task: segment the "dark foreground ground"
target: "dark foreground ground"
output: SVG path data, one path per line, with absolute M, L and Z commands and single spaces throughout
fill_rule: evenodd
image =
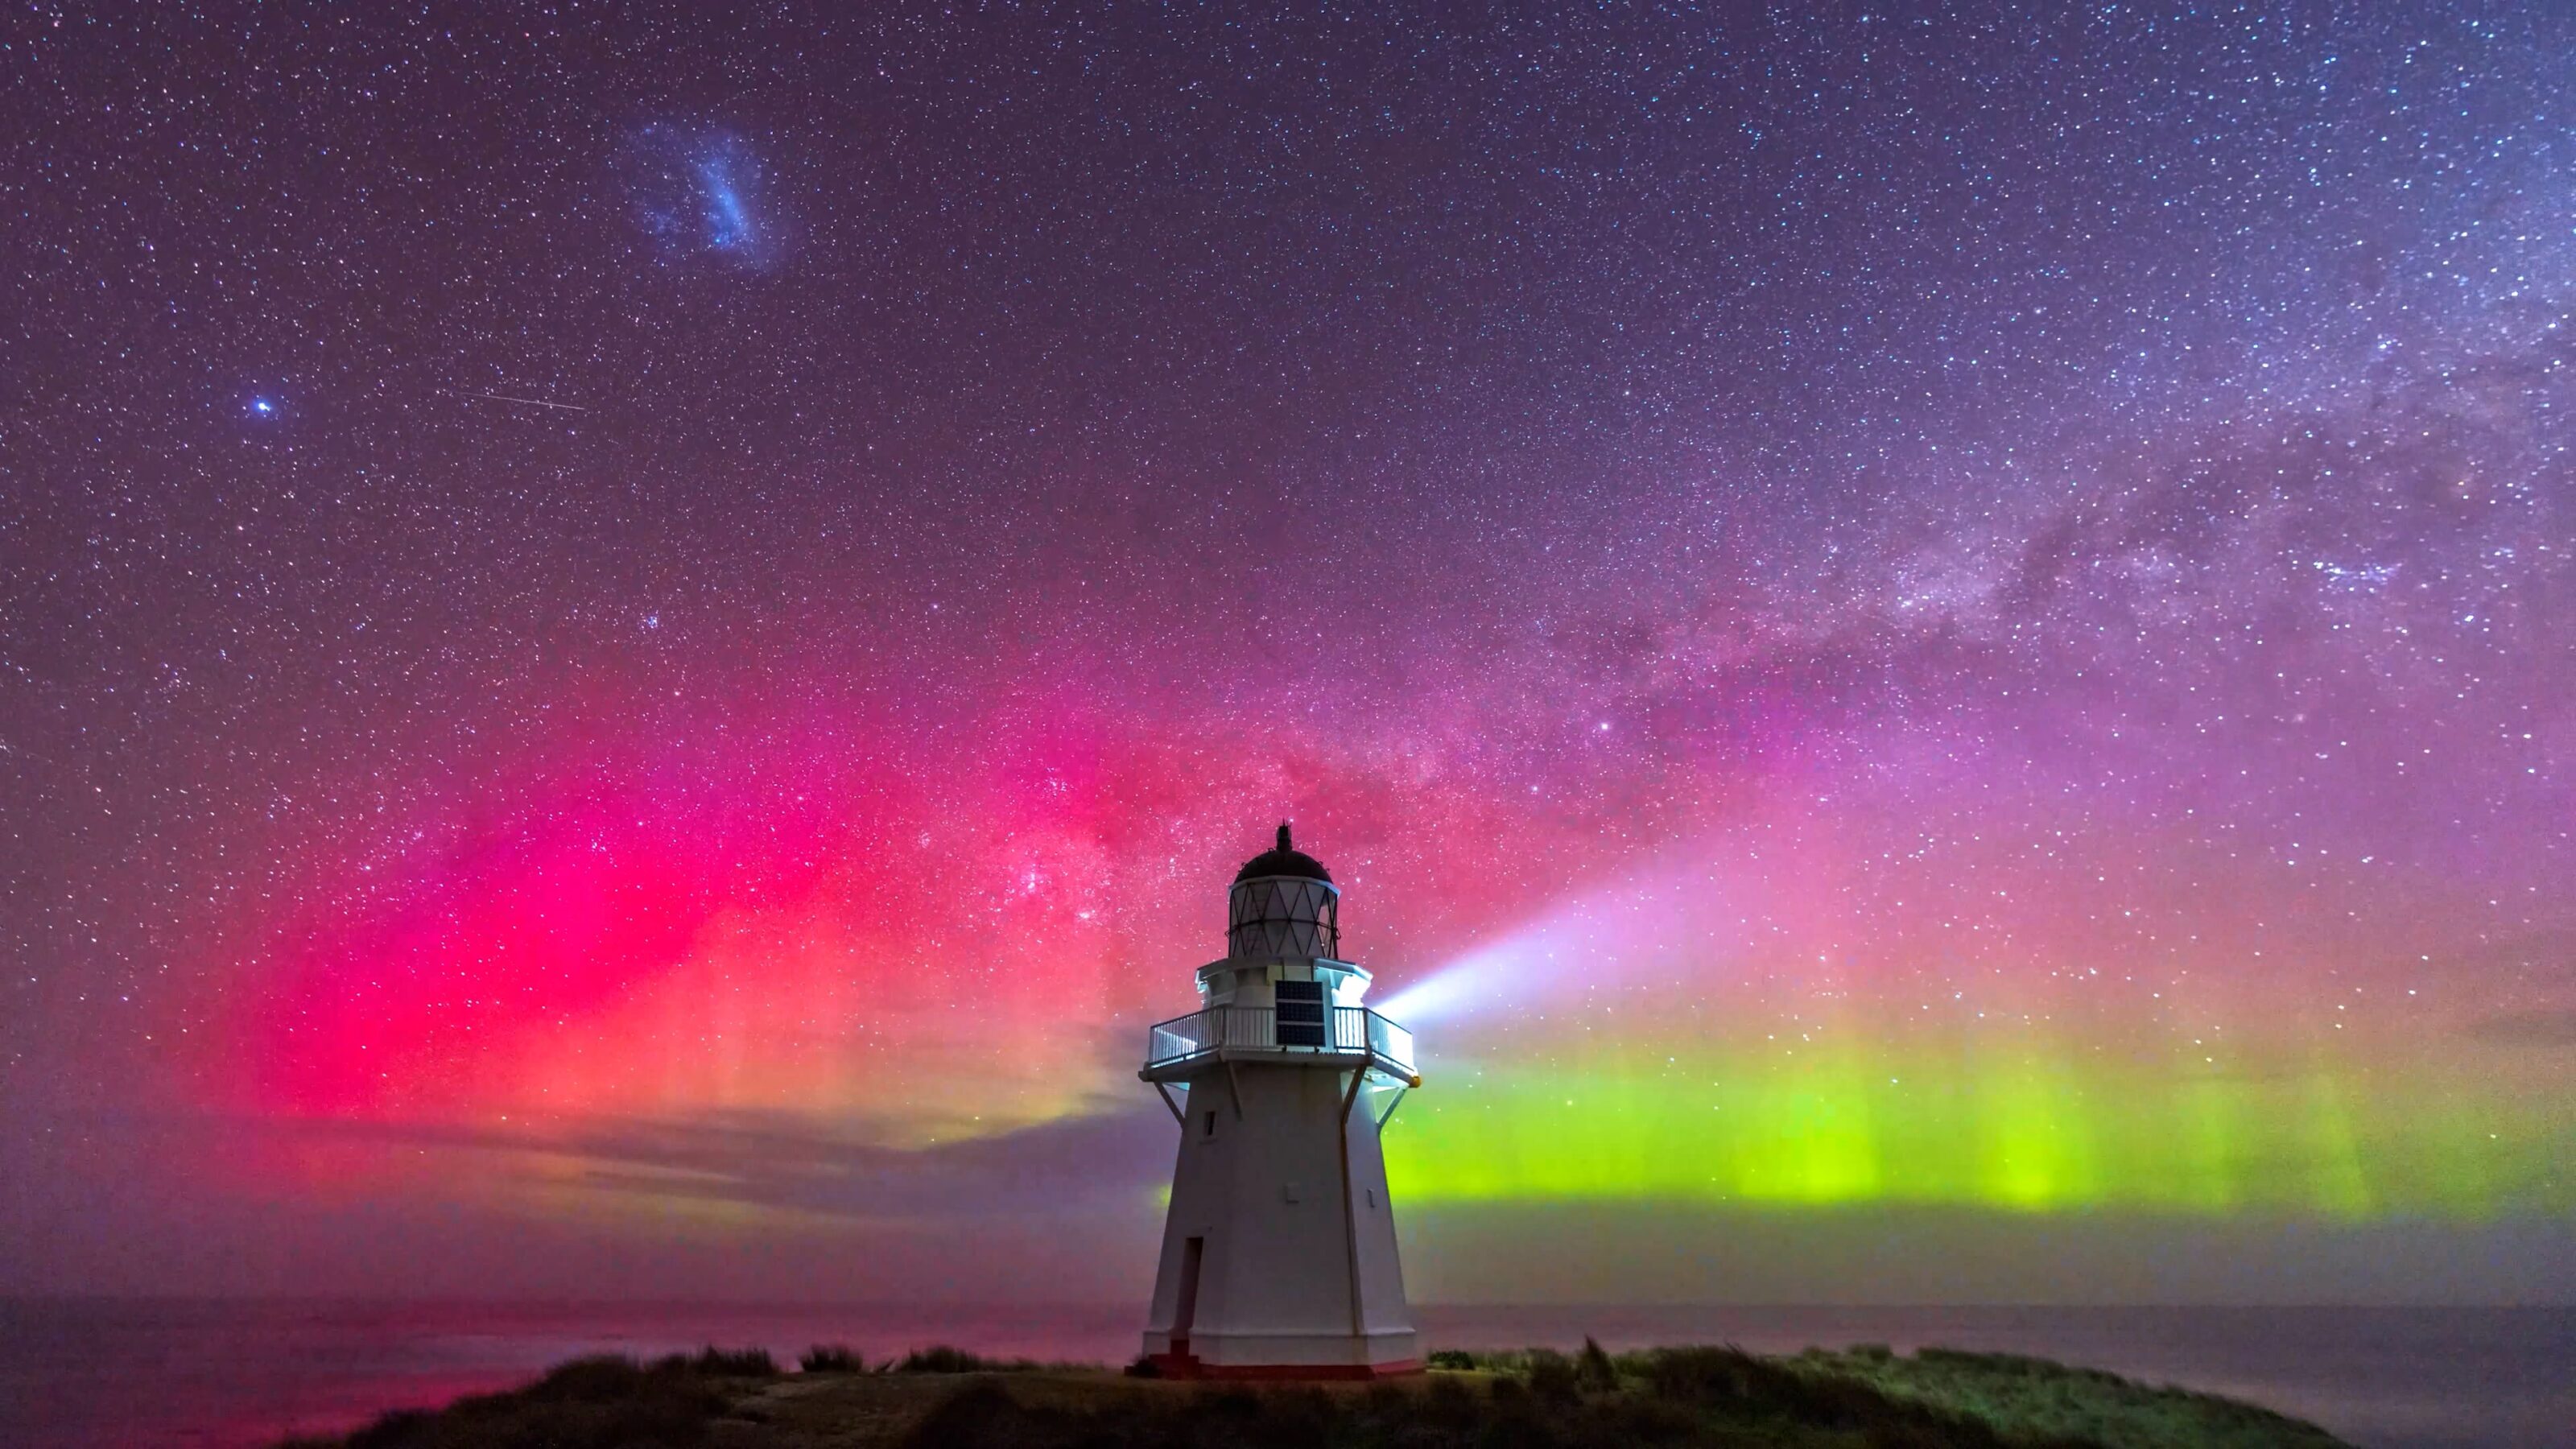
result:
M 642 1365 L 623 1359 L 576 1360 L 522 1390 L 461 1400 L 444 1411 L 393 1413 L 343 1439 L 294 1442 L 364 1449 L 633 1449 L 643 1446 L 953 1449 L 1579 1449 L 1645 1445 L 1702 1445 L 1773 1449 L 2254 1449 L 2259 1445 L 2327 1449 L 2340 1443 L 2320 1428 L 2248 1404 L 2018 1356 L 1925 1349 L 1910 1358 L 1869 1346 L 1772 1358 L 1705 1346 L 1611 1356 L 1589 1347 L 1581 1354 L 1435 1355 L 1442 1367 L 1413 1378 L 1369 1385 L 1254 1388 L 1136 1378 L 1093 1367 L 990 1362 L 944 1348 L 872 1368 L 819 1349 L 800 1373 L 780 1374 L 763 1353 L 709 1353 Z

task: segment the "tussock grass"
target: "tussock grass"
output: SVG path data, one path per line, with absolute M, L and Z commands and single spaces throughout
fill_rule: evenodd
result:
M 2108 1372 L 2019 1355 L 1925 1347 L 1910 1358 L 1893 1355 L 1883 1346 L 1865 1345 L 1838 1352 L 1813 1349 L 1784 1362 L 1800 1372 L 1861 1381 L 1887 1394 L 1973 1418 L 2023 1442 L 2086 1441 L 2137 1449 L 2270 1449 L 2274 1446 L 2330 1446 L 2338 1442 L 2320 1428 L 2256 1405 L 2168 1385 L 2150 1386 Z
M 2019 1356 L 1934 1350 L 1901 1357 L 1882 1344 L 1769 1358 L 1729 1346 L 1676 1347 L 1613 1355 L 1589 1339 L 1577 1355 L 1546 1349 L 1433 1356 L 1443 1372 L 1358 1386 L 1160 1383 L 1098 1369 L 993 1359 L 945 1344 L 914 1350 L 873 1372 L 847 1347 L 817 1347 L 801 1360 L 809 1374 L 783 1379 L 765 1353 L 709 1351 L 643 1365 L 615 1358 L 569 1362 L 520 1392 L 464 1399 L 442 1414 L 392 1413 L 340 1442 L 353 1449 L 582 1449 L 839 1445 L 915 1449 L 1639 1449 L 1698 1445 L 1743 1449 L 2339 1449 L 2323 1430 L 2250 1405 Z
M 651 1449 L 704 1443 L 708 1421 L 725 1412 L 731 1400 L 697 1364 L 728 1357 L 711 1352 L 696 1359 L 676 1355 L 648 1366 L 620 1357 L 587 1358 L 560 1365 L 534 1384 L 518 1391 L 462 1398 L 443 1412 L 401 1411 L 387 1414 L 338 1442 L 350 1449 Z
M 1443 1371 L 1415 1381 L 1348 1388 L 1206 1384 L 1159 1393 L 1084 1399 L 1016 1390 L 1006 1377 L 979 1378 L 933 1407 L 898 1441 L 903 1449 L 1235 1449 L 1611 1449 L 1615 1446 L 1706 1445 L 1756 1449 L 2176 1449 L 2204 1445 L 2257 1449 L 2330 1449 L 2337 1441 L 2310 1425 L 2225 1399 L 2133 1384 L 2114 1375 L 2007 1356 L 1932 1353 L 1905 1359 L 1882 1345 L 1779 1359 L 1727 1347 L 1675 1348 L 1612 1356 L 1589 1340 L 1576 1356 L 1547 1349 L 1446 1357 Z M 2035 1412 L 2034 1403 L 2066 1407 L 2070 1412 Z
M 1045 1362 L 1028 1358 L 1001 1358 L 984 1356 L 950 1345 L 934 1345 L 927 1348 L 909 1351 L 904 1357 L 887 1366 L 887 1371 L 903 1374 L 1078 1372 L 1097 1371 L 1097 1365 L 1060 1362 Z
M 867 1369 L 864 1359 L 846 1344 L 814 1345 L 799 1358 L 799 1367 L 803 1372 L 817 1374 L 843 1374 L 863 1372 Z
M 775 1376 L 780 1372 L 767 1349 L 721 1350 L 711 1345 L 702 1350 L 689 1364 L 691 1371 L 706 1377 L 734 1377 L 763 1378 Z

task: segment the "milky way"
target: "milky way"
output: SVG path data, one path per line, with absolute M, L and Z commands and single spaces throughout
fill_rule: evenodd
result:
M 36 100 L 1 178 L 0 890 L 11 976 L 0 999 L 0 1287 L 387 1281 L 378 1243 L 411 1233 L 440 1288 L 521 1280 L 509 1235 L 653 1233 L 773 1285 L 813 1282 L 762 1245 L 835 1243 L 850 1282 L 907 1289 L 1067 1234 L 1099 1245 L 1098 1292 L 1143 1272 L 1168 1145 L 1131 1059 L 1221 944 L 1223 883 L 1284 817 L 1346 886 L 1346 942 L 1422 1037 L 1428 1081 L 1388 1136 L 1411 1260 L 1447 1295 L 1440 1241 L 1536 1242 L 1514 1214 L 1589 1204 L 1678 1226 L 1719 1293 L 1740 1280 L 1689 1223 L 1934 1213 L 1970 1232 L 2139 1224 L 2182 1277 L 2238 1234 L 2430 1225 L 2476 1247 L 2387 1291 L 2474 1294 L 2575 1278 L 2576 1150 L 2576 231 L 2576 26 L 2538 6 L 2382 5 L 2272 13 L 2056 6 L 1573 18 L 1056 13 L 459 24 L 387 17 L 11 21 L 9 66 Z M 1942 1292 L 2081 1296 L 2100 1259 L 2042 1285 L 1970 1272 Z M 1760 1292 L 1865 1294 L 1827 1255 Z M 1672 1271 L 1642 1248 L 1592 1287 L 1611 1298 Z M 554 1286 L 587 1292 L 628 1270 L 575 1265 Z M 2332 1274 L 2247 1291 L 2333 1293 Z

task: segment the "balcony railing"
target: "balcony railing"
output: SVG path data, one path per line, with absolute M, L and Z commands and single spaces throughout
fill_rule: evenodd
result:
M 1324 1022 L 1289 1022 L 1283 1035 L 1276 1008 L 1216 1006 L 1151 1026 L 1144 1071 L 1150 1072 L 1223 1050 L 1266 1053 L 1355 1055 L 1409 1081 L 1417 1077 L 1412 1033 L 1369 1008 L 1331 1006 Z

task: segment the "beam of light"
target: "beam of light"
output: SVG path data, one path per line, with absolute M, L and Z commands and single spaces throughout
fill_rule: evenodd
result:
M 1528 948 L 1515 940 L 1472 951 L 1437 967 L 1426 976 L 1375 1004 L 1381 1014 L 1409 1026 L 1442 1022 L 1500 1001 L 1508 983 L 1527 976 L 1531 958 Z
M 1723 964 L 1723 954 L 1692 950 L 1692 943 L 1712 940 L 1712 923 L 1731 898 L 1725 866 L 1669 862 L 1614 884 L 1593 887 L 1552 905 L 1497 940 L 1470 949 L 1408 982 L 1377 1005 L 1382 1013 L 1409 1026 L 1527 1011 L 1535 1004 L 1578 997 L 1588 988 L 1683 970 L 1703 977 Z M 1720 853 L 1709 847 L 1702 858 L 1712 860 Z

